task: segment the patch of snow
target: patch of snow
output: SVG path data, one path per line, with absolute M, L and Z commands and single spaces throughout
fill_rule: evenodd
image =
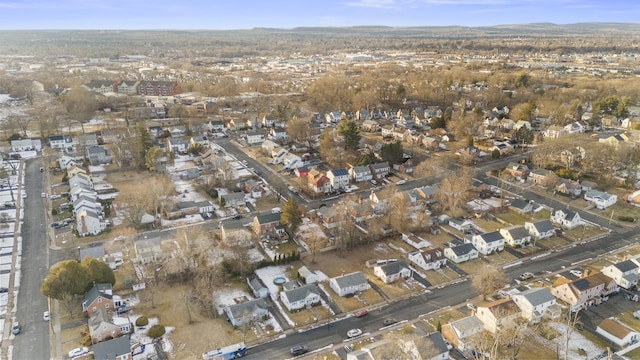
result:
M 254 248 L 250 248 L 247 252 L 247 255 L 251 263 L 262 261 L 260 260 L 264 260 L 264 257 L 260 251 L 256 247 L 252 247 Z
M 230 288 L 220 291 L 216 291 L 213 296 L 215 304 L 217 305 L 219 314 L 222 314 L 223 308 L 227 306 L 233 305 L 236 303 L 234 299 L 243 297 L 252 298 L 250 294 L 243 290 Z

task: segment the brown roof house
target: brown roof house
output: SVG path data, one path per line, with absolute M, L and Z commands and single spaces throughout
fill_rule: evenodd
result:
M 512 326 L 514 326 L 521 313 L 520 309 L 516 303 L 512 299 L 508 298 L 509 299 L 503 299 L 490 303 L 485 306 L 478 306 L 476 316 L 484 323 L 484 329 L 494 334 L 499 330 L 503 330 Z

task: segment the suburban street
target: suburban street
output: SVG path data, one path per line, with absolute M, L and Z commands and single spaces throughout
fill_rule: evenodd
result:
M 47 232 L 48 228 L 45 218 L 45 205 L 46 199 L 39 196 L 44 192 L 43 177 L 39 170 L 41 163 L 41 158 L 25 160 L 25 185 L 27 198 L 23 199 L 24 221 L 21 227 L 22 244 L 21 265 L 21 271 L 14 274 L 21 275 L 17 304 L 16 319 L 22 325 L 22 332 L 13 339 L 13 359 L 50 359 L 49 336 L 49 330 L 50 322 L 43 321 L 43 312 L 48 310 L 47 298 L 39 292 L 42 280 L 47 276 L 49 262 L 47 258 L 48 247 Z

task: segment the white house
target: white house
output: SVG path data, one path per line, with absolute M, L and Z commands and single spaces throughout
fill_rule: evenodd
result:
M 254 296 L 258 298 L 264 298 L 270 295 L 270 292 L 268 288 L 260 278 L 256 274 L 252 274 L 247 277 L 247 283 Z
M 316 283 L 312 283 L 305 285 L 286 291 L 280 292 L 280 298 L 282 302 L 289 311 L 293 311 L 305 308 L 321 302 L 320 290 L 321 291 Z
M 525 222 L 524 226 L 531 235 L 532 236 L 537 239 L 541 239 L 553 237 L 555 233 L 555 229 L 549 220 L 539 220 L 534 222 Z
M 423 248 L 427 248 L 432 246 L 432 244 L 428 241 L 412 233 L 402 233 L 402 240 L 413 247 L 419 250 Z
M 246 322 L 257 321 L 269 316 L 268 307 L 266 301 L 262 298 L 252 300 L 242 303 L 226 307 L 224 310 L 228 320 L 233 326 L 240 326 Z
M 503 237 L 505 243 L 512 247 L 522 247 L 528 244 L 531 240 L 531 236 L 527 230 L 522 226 L 515 226 L 507 228 L 501 228 L 499 231 Z
M 406 279 L 410 277 L 412 272 L 410 268 L 402 261 L 393 261 L 387 263 L 383 265 L 378 265 L 374 267 L 374 275 L 382 280 L 386 284 L 392 283 L 401 279 Z
M 249 132 L 247 135 L 246 141 L 248 145 L 255 145 L 262 144 L 265 140 L 265 134 L 262 132 Z
M 301 157 L 292 153 L 288 152 L 286 152 L 286 153 L 280 156 L 280 162 L 284 167 L 284 169 L 286 169 L 290 170 L 298 168 L 304 166 L 304 162 Z
M 504 329 L 515 325 L 517 319 L 520 317 L 521 313 L 520 309 L 512 299 L 508 298 L 509 299 L 503 299 L 490 303 L 485 306 L 478 306 L 476 316 L 483 322 L 485 330 L 495 334 L 498 329 Z
M 631 288 L 633 286 L 637 285 L 638 281 L 640 278 L 639 272 L 640 268 L 633 260 L 626 260 L 621 262 L 606 266 L 600 271 L 604 274 L 611 278 L 621 287 L 627 289 Z
M 42 145 L 40 139 L 21 139 L 17 140 L 11 140 L 11 148 L 13 152 L 30 151 L 42 151 Z
M 335 169 L 328 171 L 326 175 L 329 180 L 333 189 L 337 189 L 344 188 L 348 187 L 349 183 L 349 174 L 347 170 L 343 168 Z
M 545 315 L 554 318 L 561 315 L 560 306 L 556 304 L 556 299 L 548 289 L 544 287 L 536 287 L 519 293 L 512 296 L 513 301 L 517 304 L 521 311 L 521 316 L 531 322 L 536 323 L 540 322 Z
M 471 349 L 472 348 L 477 335 L 484 331 L 484 324 L 477 316 L 473 315 L 449 323 L 442 326 L 442 335 L 447 341 L 458 349 L 463 352 Z
M 373 177 L 369 167 L 367 166 L 354 166 L 349 169 L 349 174 L 352 179 L 356 182 L 363 182 L 371 180 Z
M 444 249 L 444 256 L 449 260 L 455 263 L 460 263 L 474 259 L 478 258 L 478 252 L 476 248 L 470 243 L 468 243 L 453 247 L 448 247 Z
M 611 318 L 603 319 L 596 328 L 596 332 L 619 347 L 623 347 L 638 342 L 640 338 L 638 332 L 616 320 Z
M 617 202 L 617 195 L 604 192 L 596 190 L 589 190 L 584 195 L 584 199 L 593 203 L 596 208 L 600 209 L 604 209 L 613 205 Z
M 434 270 L 440 268 L 446 264 L 446 259 L 444 256 L 444 251 L 440 248 L 428 248 L 417 251 L 410 252 L 408 255 L 409 260 L 421 268 L 425 270 Z
M 365 291 L 371 287 L 366 278 L 362 272 L 354 272 L 352 273 L 332 278 L 329 281 L 330 286 L 339 296 L 343 297 L 350 294 L 356 294 L 354 293 Z
M 550 219 L 551 222 L 557 224 L 563 228 L 569 230 L 574 228 L 582 224 L 582 222 L 579 213 L 564 209 L 560 209 L 552 212 Z
M 471 236 L 471 241 L 467 238 L 465 238 L 465 242 L 471 242 L 480 254 L 487 255 L 491 253 L 504 250 L 504 244 L 505 240 L 500 231 L 495 231 L 483 234 L 475 235 Z
M 107 227 L 107 223 L 95 212 L 88 209 L 84 209 L 77 213 L 76 216 L 77 231 L 79 236 L 93 235 L 97 235 Z

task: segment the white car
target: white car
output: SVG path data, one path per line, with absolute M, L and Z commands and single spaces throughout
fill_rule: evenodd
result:
M 41 192 L 41 197 L 44 198 L 48 197 L 47 196 L 47 195 L 44 191 L 42 194 Z
M 68 357 L 72 359 L 76 357 L 77 357 L 85 355 L 89 353 L 89 351 L 87 347 L 83 347 L 79 348 L 76 348 L 72 350 L 68 353 Z
M 44 311 L 43 315 L 43 319 L 44 321 L 48 321 L 50 320 L 50 316 L 49 311 Z
M 356 337 L 362 335 L 362 330 L 360 329 L 354 328 L 356 329 L 352 329 L 347 332 L 347 336 L 350 338 Z
M 577 277 L 581 277 L 583 273 L 581 270 L 574 269 L 569 271 L 570 273 L 571 274 Z

